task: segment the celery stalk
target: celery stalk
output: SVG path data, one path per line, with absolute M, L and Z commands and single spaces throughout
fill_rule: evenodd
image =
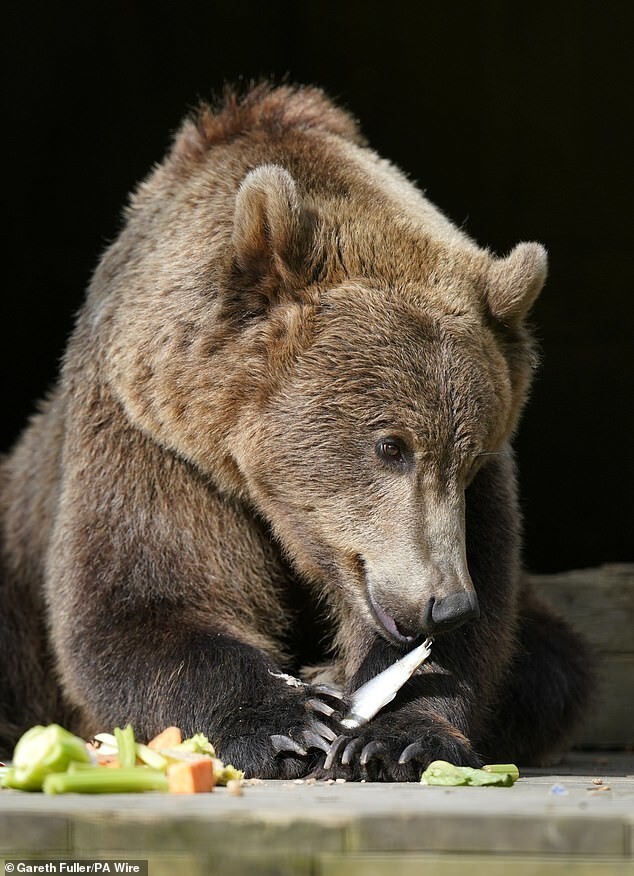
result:
M 164 773 L 145 767 L 110 768 L 94 767 L 96 768 L 63 773 L 52 774 L 46 777 L 43 784 L 43 791 L 48 794 L 75 793 L 118 793 L 152 791 L 168 791 L 168 780 Z
M 151 768 L 164 771 L 167 767 L 169 760 L 158 752 L 141 743 L 136 743 L 135 749 L 137 757 L 145 764 Z
M 119 764 L 121 768 L 131 768 L 135 766 L 136 762 L 136 748 L 134 734 L 131 724 L 128 724 L 123 730 L 118 727 L 114 729 L 114 734 L 117 744 Z
M 519 768 L 514 764 L 487 764 L 483 765 L 482 769 L 488 772 L 499 774 L 508 774 L 516 781 L 519 777 Z
M 11 767 L 2 779 L 2 785 L 22 790 L 36 791 L 40 790 L 46 775 L 65 771 L 72 762 L 89 762 L 90 758 L 83 740 L 56 724 L 45 726 L 37 725 L 27 730 L 18 741 L 14 750 Z

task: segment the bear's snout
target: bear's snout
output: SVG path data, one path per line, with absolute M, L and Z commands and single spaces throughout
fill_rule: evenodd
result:
M 454 629 L 468 621 L 477 619 L 480 615 L 479 603 L 476 593 L 472 591 L 459 591 L 438 599 L 432 599 L 428 604 L 428 610 L 424 621 L 425 631 L 431 633 Z

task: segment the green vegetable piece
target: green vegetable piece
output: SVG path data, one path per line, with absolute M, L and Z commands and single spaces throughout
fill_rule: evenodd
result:
M 135 766 L 136 762 L 136 745 L 132 726 L 129 723 L 124 729 L 118 728 L 114 728 L 114 734 L 117 745 L 119 764 L 120 768 L 131 768 Z
M 519 778 L 519 768 L 514 764 L 486 764 L 481 768 L 487 772 L 507 774 L 512 776 L 514 781 Z
M 34 791 L 41 790 L 43 781 L 50 774 L 63 773 L 72 762 L 89 763 L 90 758 L 83 740 L 56 724 L 44 726 L 37 725 L 27 730 L 18 741 L 13 753 L 12 765 L 2 780 L 3 785 L 16 789 Z
M 136 756 L 146 765 L 154 769 L 165 771 L 169 762 L 168 759 L 158 752 L 141 743 L 136 743 Z
M 203 733 L 197 733 L 169 750 L 177 751 L 181 751 L 198 754 L 205 754 L 215 758 L 215 751 L 208 739 Z
M 43 784 L 43 791 L 48 794 L 77 793 L 120 793 L 154 791 L 168 791 L 168 781 L 165 773 L 143 766 L 138 767 L 116 768 L 96 767 L 92 769 L 81 769 L 69 772 L 52 774 L 46 777 Z
M 458 786 L 467 784 L 467 777 L 463 771 L 463 769 L 445 761 L 438 760 L 431 763 L 421 776 L 421 783 L 431 785 L 435 785 Z
M 497 768 L 493 769 L 478 769 L 464 766 L 457 766 L 444 761 L 433 761 L 421 776 L 421 783 L 429 785 L 459 786 L 463 785 L 476 786 L 511 786 L 519 775 L 518 768 L 513 765 L 489 765 Z M 508 771 L 502 771 L 503 766 L 508 768 Z
M 244 772 L 236 768 L 230 764 L 226 765 L 216 758 L 214 758 L 213 765 L 216 782 L 219 786 L 226 786 L 229 781 L 234 780 L 242 780 L 244 777 Z
M 510 786 L 514 783 L 511 775 L 507 773 L 497 773 L 489 772 L 481 769 L 463 768 L 470 771 L 467 775 L 467 784 L 471 786 Z

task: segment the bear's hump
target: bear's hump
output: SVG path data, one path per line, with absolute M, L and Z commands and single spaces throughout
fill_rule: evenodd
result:
M 220 101 L 214 105 L 206 102 L 201 103 L 196 112 L 186 120 L 175 138 L 174 156 L 190 162 L 196 162 L 203 158 L 211 147 L 231 142 L 246 132 L 260 131 L 270 137 L 282 138 L 293 131 L 315 129 L 334 134 L 360 145 L 366 143 L 360 132 L 359 123 L 349 112 L 338 106 L 320 89 L 313 86 L 291 85 L 274 86 L 267 82 L 262 82 L 241 94 L 236 88 L 227 86 Z

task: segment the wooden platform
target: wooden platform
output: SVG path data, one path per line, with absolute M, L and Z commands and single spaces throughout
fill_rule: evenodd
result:
M 634 872 L 634 754 L 574 754 L 555 772 L 529 771 L 511 788 L 443 788 L 409 784 L 266 782 L 246 787 L 239 798 L 220 788 L 211 794 L 183 797 L 155 794 L 48 797 L 44 795 L 5 791 L 0 792 L 0 854 L 6 862 L 27 859 L 148 860 L 150 876 L 221 874 L 225 876 L 414 876 L 422 873 L 443 876 L 528 876 L 534 874 L 586 876 L 631 876 Z

